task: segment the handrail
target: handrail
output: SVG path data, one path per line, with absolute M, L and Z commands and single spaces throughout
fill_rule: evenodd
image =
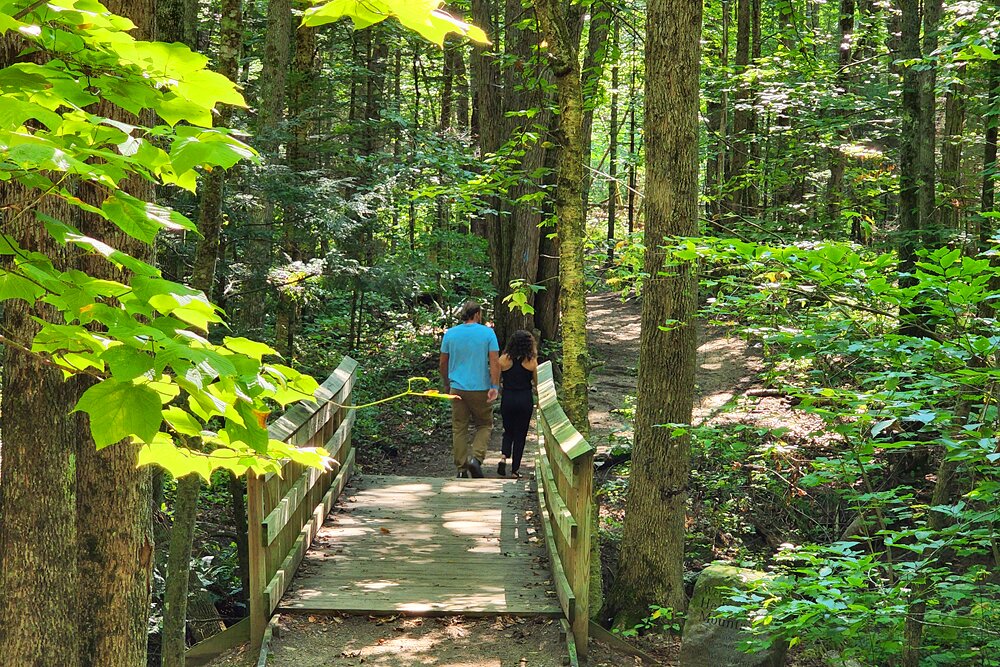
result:
M 353 468 L 354 458 L 351 435 L 355 412 L 345 407 L 353 403 L 352 394 L 358 363 L 346 356 L 339 366 L 315 393 L 315 403 L 298 403 L 268 427 L 270 437 L 298 446 L 323 446 L 340 465 L 324 472 L 289 460 L 283 463 L 281 474 L 256 475 L 248 472 L 247 493 L 249 571 L 250 639 L 254 651 L 259 650 L 268 622 L 326 516 L 345 486 Z
M 571 423 L 559 403 L 550 362 L 544 362 L 538 369 L 538 408 L 537 423 L 539 448 L 536 460 L 536 476 L 542 521 L 556 592 L 564 614 L 571 625 L 577 651 L 582 658 L 586 658 L 589 622 L 590 550 L 594 448 Z

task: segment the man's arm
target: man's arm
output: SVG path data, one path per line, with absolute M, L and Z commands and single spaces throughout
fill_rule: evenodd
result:
M 450 393 L 450 382 L 448 374 L 448 366 L 449 354 L 444 352 L 440 353 L 439 366 L 439 373 L 441 377 L 444 393 Z
M 499 393 L 498 389 L 500 381 L 500 370 L 499 355 L 498 351 L 489 351 L 489 364 L 491 383 L 491 387 L 488 393 L 488 400 L 491 401 L 496 400 Z

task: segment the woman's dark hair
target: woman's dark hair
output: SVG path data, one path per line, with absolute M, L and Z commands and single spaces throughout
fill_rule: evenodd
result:
M 514 362 L 520 362 L 526 359 L 530 360 L 534 358 L 536 354 L 534 337 L 531 332 L 524 330 L 517 330 L 509 338 L 505 347 L 504 353 Z

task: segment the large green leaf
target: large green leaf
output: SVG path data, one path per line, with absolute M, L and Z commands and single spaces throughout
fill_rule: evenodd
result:
M 150 442 L 159 431 L 162 421 L 161 402 L 160 397 L 156 391 L 144 384 L 107 379 L 96 384 L 84 392 L 73 411 L 85 411 L 90 417 L 90 430 L 98 449 L 123 440 L 128 437 L 134 435 L 144 442 Z
M 439 0 L 331 0 L 306 10 L 303 20 L 303 26 L 318 26 L 350 17 L 356 29 L 362 29 L 394 16 L 406 27 L 442 47 L 444 40 L 449 33 L 455 33 L 481 43 L 489 43 L 485 33 L 479 28 L 453 17 L 440 9 L 443 3 Z

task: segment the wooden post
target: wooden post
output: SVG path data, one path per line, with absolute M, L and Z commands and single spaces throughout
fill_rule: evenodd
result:
M 582 659 L 586 659 L 588 651 L 590 566 L 591 556 L 591 522 L 593 467 L 593 450 L 573 461 L 575 483 L 571 493 L 571 510 L 577 522 L 577 538 L 573 546 L 572 585 L 576 600 L 576 606 L 572 627 L 578 655 Z
M 250 644 L 253 652 L 259 652 L 269 617 L 269 613 L 264 600 L 264 587 L 266 586 L 265 557 L 262 528 L 264 516 L 263 505 L 263 488 L 264 478 L 248 471 L 247 482 L 248 545 L 249 559 L 249 586 L 248 597 L 250 609 Z

